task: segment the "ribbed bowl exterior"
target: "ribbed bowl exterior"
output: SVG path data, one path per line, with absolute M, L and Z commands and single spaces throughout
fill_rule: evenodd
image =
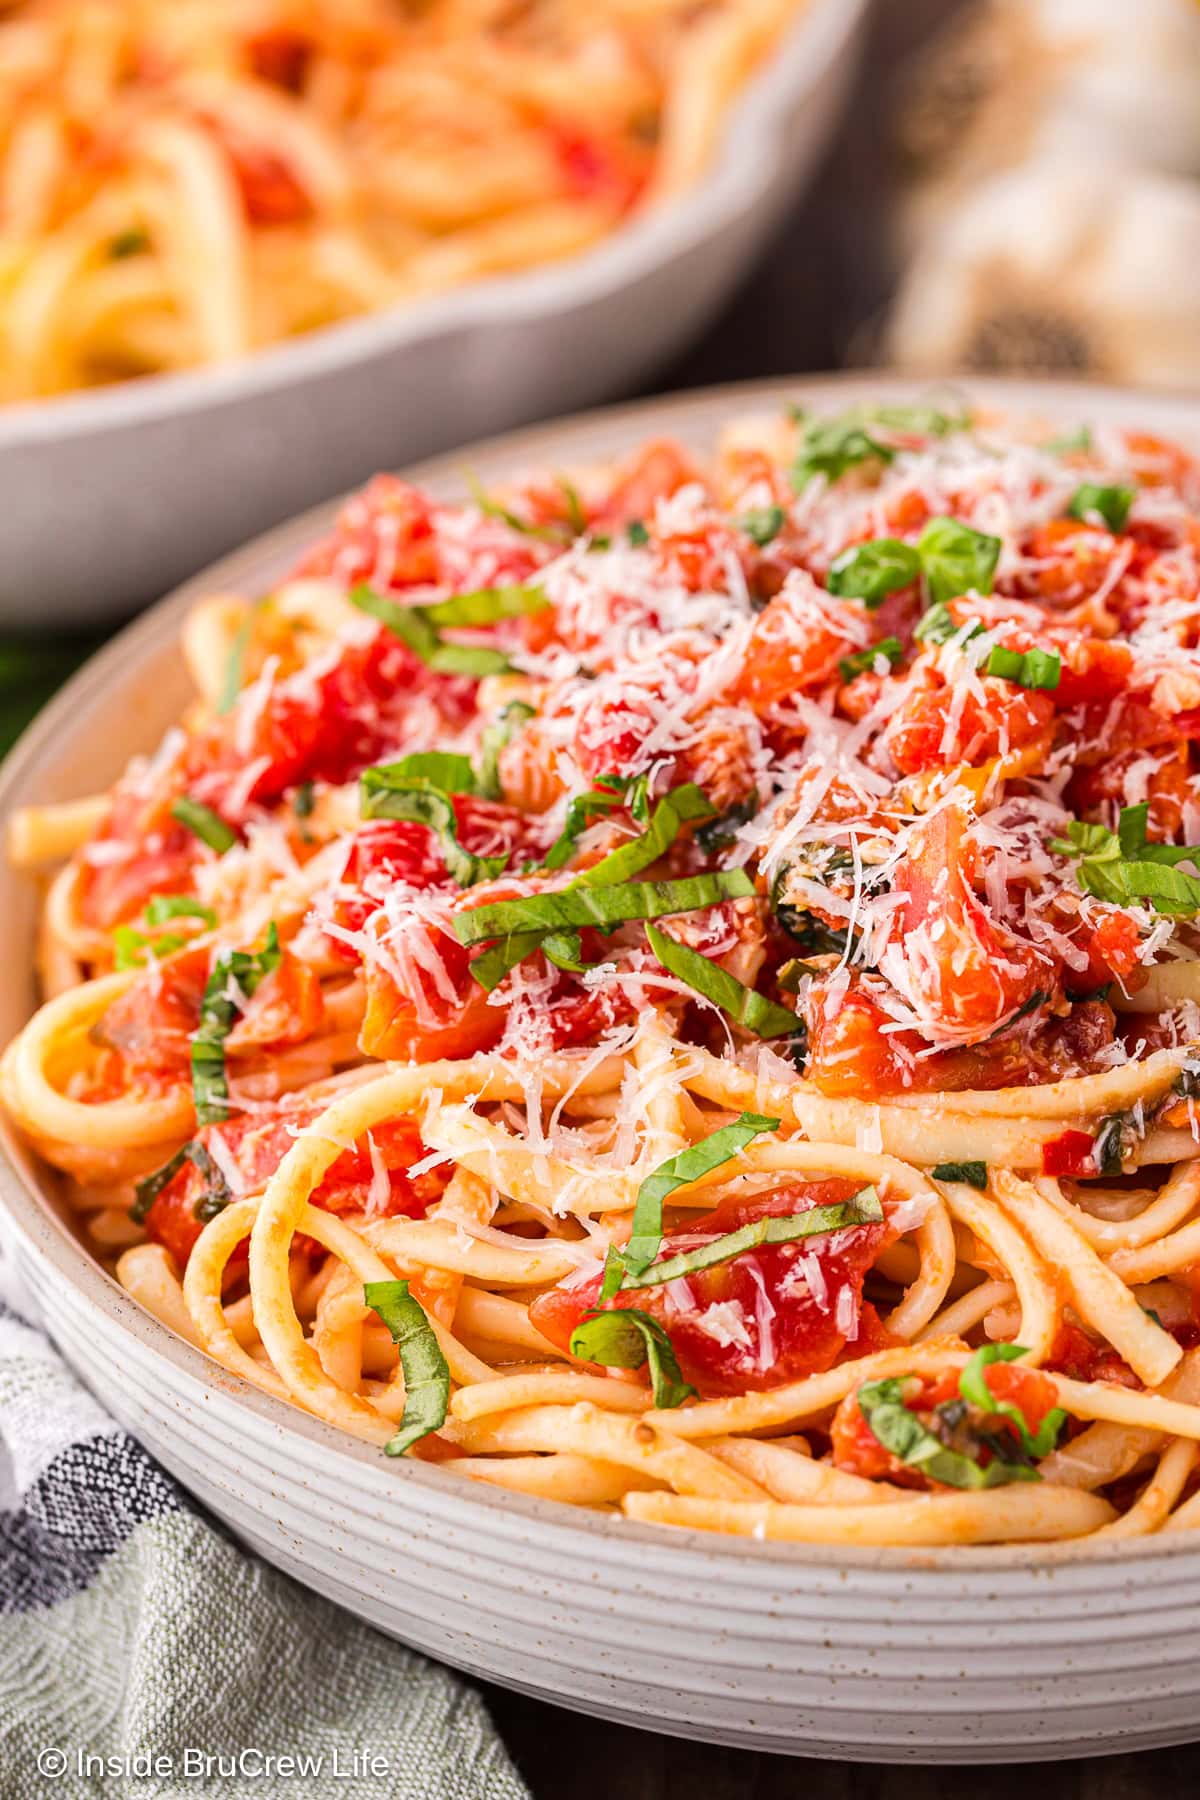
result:
M 48 1259 L 24 1240 L 19 1261 L 48 1327 L 67 1359 L 112 1412 L 182 1483 L 268 1561 L 389 1633 L 447 1662 L 552 1701 L 652 1729 L 756 1748 L 844 1759 L 965 1763 L 1044 1759 L 1174 1743 L 1200 1734 L 1200 1546 L 1064 1556 L 810 1552 L 643 1528 L 493 1493 L 424 1465 L 398 1464 L 239 1386 L 193 1353 L 166 1359 L 145 1338 L 145 1321 L 131 1302 L 62 1305 L 62 1279 Z
M 1095 1550 L 851 1551 L 760 1543 L 645 1527 L 468 1483 L 447 1468 L 389 1459 L 235 1379 L 148 1316 L 78 1244 L 48 1175 L 6 1131 L 7 1165 L 0 1166 L 0 1222 L 47 1328 L 86 1384 L 182 1483 L 266 1559 L 385 1631 L 454 1665 L 552 1701 L 661 1731 L 791 1753 L 845 1759 L 956 1763 L 1033 1760 L 1166 1744 L 1200 1737 L 1200 1539 L 1188 1534 Z M 200 591 L 261 591 L 326 521 L 315 514 L 237 555 L 140 621 L 83 671 L 26 737 L 0 776 L 0 808 L 87 792 L 178 712 L 186 687 L 174 643 L 183 609 Z M 563 467 L 652 433 L 674 433 L 699 448 L 728 415 L 789 399 L 827 410 L 873 395 L 912 398 L 912 385 L 871 377 L 742 388 L 591 416 L 465 454 L 482 476 L 533 461 Z M 1177 402 L 1070 388 L 971 382 L 985 405 L 1069 421 L 1114 419 L 1200 440 L 1200 413 Z M 30 944 L 35 900 L 31 883 L 0 870 L 0 923 L 9 946 Z M 34 999 L 17 963 L 0 993 L 0 1038 L 19 1028 Z M 446 492 L 452 468 L 440 464 L 419 473 Z

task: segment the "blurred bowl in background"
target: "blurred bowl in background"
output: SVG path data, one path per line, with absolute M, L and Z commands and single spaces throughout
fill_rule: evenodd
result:
M 340 324 L 223 368 L 152 377 L 120 386 L 0 411 L 0 627 L 20 630 L 91 623 L 128 613 L 230 546 L 317 499 L 355 485 L 372 472 L 549 414 L 569 411 L 626 389 L 699 331 L 732 290 L 811 171 L 837 120 L 869 0 L 816 0 L 731 111 L 722 148 L 708 175 L 683 198 L 641 218 L 577 260 L 463 288 L 422 303 Z

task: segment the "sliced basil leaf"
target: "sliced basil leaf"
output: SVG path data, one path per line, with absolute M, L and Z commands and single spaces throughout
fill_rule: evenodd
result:
M 1185 1098 L 1192 1099 L 1200 1097 L 1200 1062 L 1189 1060 L 1183 1064 L 1173 1085 L 1173 1092 Z
M 509 618 L 532 615 L 547 610 L 550 604 L 548 597 L 541 587 L 525 584 L 515 584 L 471 591 L 421 606 L 421 614 L 434 628 L 455 627 L 484 627 Z
M 981 533 L 950 517 L 937 517 L 924 527 L 916 545 L 931 604 L 946 603 L 970 592 L 985 596 L 992 593 L 994 575 L 1002 547 L 1002 539 Z
M 650 542 L 650 535 L 645 523 L 639 519 L 634 519 L 627 524 L 626 533 L 629 544 L 634 547 L 644 547 Z
M 883 1221 L 884 1215 L 875 1187 L 866 1187 L 848 1201 L 816 1206 L 802 1213 L 781 1217 L 763 1217 L 697 1248 L 626 1273 L 621 1285 L 624 1290 L 642 1289 L 693 1275 L 758 1247 L 796 1241 Z
M 403 770 L 408 763 L 462 764 L 457 777 L 451 774 L 450 779 L 464 778 L 474 786 L 474 777 L 468 759 L 433 752 L 365 770 L 360 778 L 360 809 L 365 820 L 381 818 L 410 821 L 425 825 L 434 832 L 449 875 L 462 887 L 467 888 L 482 880 L 494 879 L 507 865 L 508 853 L 481 858 L 465 850 L 458 839 L 456 814 L 451 793 Z
M 650 946 L 660 964 L 672 974 L 725 1012 L 744 1029 L 764 1039 L 794 1034 L 801 1029 L 802 1021 L 794 1012 L 743 984 L 708 958 L 647 924 L 646 931 Z
M 578 490 L 567 477 L 560 475 L 555 478 L 564 498 L 568 525 L 574 538 L 584 536 L 588 530 L 588 519 Z
M 461 754 L 434 750 L 411 753 L 387 764 L 376 765 L 365 771 L 363 778 L 379 776 L 379 780 L 372 783 L 372 787 L 381 790 L 414 782 L 450 794 L 474 794 L 477 787 L 475 772 L 468 757 Z
M 197 1122 L 205 1124 L 226 1120 L 229 1110 L 224 1046 L 239 1009 L 239 996 L 251 997 L 264 978 L 280 965 L 281 955 L 276 925 L 271 922 L 263 950 L 252 952 L 240 950 L 222 951 L 215 957 L 202 999 L 198 1027 L 190 1038 L 193 1093 Z
M 237 831 L 209 807 L 187 796 L 181 796 L 172 803 L 170 811 L 173 818 L 220 856 L 239 842 Z
M 888 637 L 867 648 L 839 660 L 839 668 L 843 681 L 848 683 L 864 672 L 873 670 L 876 662 L 882 655 L 891 667 L 902 658 L 903 652 L 900 641 L 894 637 Z
M 155 1199 L 174 1178 L 189 1159 L 192 1146 L 189 1142 L 176 1151 L 168 1161 L 157 1170 L 135 1184 L 135 1199 L 128 1215 L 136 1223 L 143 1223 Z
M 547 853 L 543 865 L 546 869 L 556 869 L 568 863 L 573 855 L 579 838 L 594 818 L 606 816 L 625 803 L 625 778 L 601 776 L 594 787 L 569 799 L 566 809 L 563 828 Z
M 510 934 L 472 959 L 470 966 L 471 975 L 479 985 L 489 992 L 493 991 L 510 971 L 528 956 L 537 952 L 547 934 L 562 939 L 563 932 L 548 934 L 538 930 Z
M 780 506 L 772 505 L 767 507 L 751 509 L 737 519 L 734 525 L 760 547 L 764 547 L 778 536 L 786 521 L 786 514 Z
M 962 628 L 957 625 L 945 603 L 937 603 L 927 608 L 914 628 L 914 637 L 920 642 L 938 645 L 945 643 Z
M 580 886 L 495 903 L 457 913 L 453 924 L 460 943 L 470 944 L 536 930 L 541 934 L 584 926 L 607 931 L 622 923 L 703 909 L 728 899 L 751 897 L 755 889 L 744 868 L 662 882 L 632 882 L 594 887 Z
M 661 859 L 676 840 L 684 823 L 713 817 L 714 809 L 698 785 L 687 783 L 675 789 L 657 803 L 646 830 L 637 837 L 619 846 L 576 878 L 575 886 L 601 886 L 627 881 Z
M 466 479 L 474 504 L 484 516 L 496 518 L 520 534 L 551 542 L 562 542 L 564 534 L 563 526 L 548 523 L 540 525 L 522 518 L 512 510 L 487 494 L 479 480 L 473 473 L 467 472 Z
M 933 1167 L 931 1171 L 933 1178 L 941 1181 L 965 1184 L 982 1191 L 987 1189 L 989 1178 L 988 1164 L 984 1161 L 970 1161 L 941 1163 Z
M 1074 491 L 1066 510 L 1067 515 L 1085 523 L 1098 516 L 1113 534 L 1119 534 L 1124 530 L 1136 493 L 1134 488 L 1119 485 L 1107 486 L 1084 482 Z
M 815 475 L 823 475 L 831 484 L 849 469 L 871 459 L 890 464 L 896 452 L 870 434 L 864 423 L 861 411 L 853 411 L 839 417 L 815 420 L 808 424 L 801 440 L 791 473 L 791 482 L 795 491 L 800 492 Z
M 903 1383 L 898 1377 L 863 1384 L 857 1395 L 859 1409 L 874 1438 L 903 1464 L 919 1469 L 932 1480 L 960 1489 L 984 1489 L 1021 1481 L 1036 1481 L 1041 1478 L 1033 1467 L 995 1457 L 985 1467 L 973 1459 L 944 1445 L 903 1400 Z
M 203 1143 L 197 1140 L 189 1146 L 189 1157 L 205 1181 L 205 1188 L 193 1203 L 193 1216 L 205 1224 L 218 1215 L 234 1198 L 224 1175 Z
M 1086 451 L 1092 448 L 1093 438 L 1091 428 L 1085 424 L 1050 439 L 1042 446 L 1046 451 L 1060 455 Z
M 478 677 L 511 672 L 511 665 L 505 653 L 490 647 L 444 643 L 436 626 L 426 616 L 429 609 L 414 605 L 402 605 L 361 583 L 350 591 L 348 598 L 358 609 L 377 619 L 430 669 L 440 673 Z
M 1170 916 L 1188 917 L 1200 910 L 1200 879 L 1179 870 L 1175 864 L 1192 861 L 1200 868 L 1200 846 L 1174 846 L 1145 842 L 1149 807 L 1147 802 L 1122 809 L 1116 835 L 1102 825 L 1071 820 L 1066 838 L 1052 838 L 1048 847 L 1063 855 L 1078 858 L 1077 878 L 1083 891 L 1113 904 L 1126 905 L 1148 901 L 1155 909 Z
M 1058 653 L 1035 648 L 1023 653 L 995 645 L 983 666 L 983 674 L 1007 679 L 1026 689 L 1053 690 L 1059 686 L 1061 677 L 1061 659 Z
M 646 1313 L 630 1308 L 615 1308 L 589 1314 L 573 1331 L 569 1345 L 571 1354 L 581 1359 L 611 1367 L 636 1368 L 648 1363 L 655 1408 L 673 1408 L 696 1396 L 696 1389 L 683 1381 L 669 1335 L 659 1322 Z
M 1026 1347 L 1008 1343 L 990 1343 L 978 1349 L 961 1372 L 958 1390 L 963 1399 L 983 1412 L 1004 1417 L 1015 1427 L 1021 1446 L 1027 1455 L 1038 1460 L 1048 1456 L 1055 1446 L 1067 1415 L 1062 1408 L 1054 1408 L 1045 1417 L 1036 1434 L 1031 1433 L 1025 1415 L 1014 1402 L 994 1397 L 985 1379 L 984 1368 L 998 1362 L 1012 1362 L 1028 1354 Z
M 120 232 L 110 239 L 107 246 L 108 257 L 113 260 L 122 260 L 148 251 L 151 247 L 151 241 L 146 231 L 140 227 L 131 227 Z
M 704 794 L 692 784 L 686 784 L 660 801 L 648 830 L 575 877 L 565 892 L 620 883 L 658 859 L 673 842 L 684 820 L 707 816 L 712 810 Z M 577 930 L 569 925 L 549 946 L 543 944 L 541 930 L 509 930 L 500 941 L 471 962 L 472 977 L 490 992 L 512 968 L 541 946 L 555 965 L 570 972 L 581 972 L 588 966 L 581 961 Z M 555 867 L 568 859 L 590 813 L 606 813 L 623 803 L 635 818 L 645 813 L 645 778 L 601 777 L 603 785 L 571 800 L 566 825 L 548 855 L 545 866 Z
M 130 1218 L 137 1223 L 143 1223 L 154 1201 L 189 1160 L 198 1169 L 206 1184 L 206 1189 L 197 1199 L 193 1208 L 194 1217 L 205 1222 L 216 1216 L 232 1200 L 233 1195 L 223 1174 L 207 1149 L 198 1139 L 185 1144 L 159 1169 L 135 1184 L 135 1200 L 130 1209 Z
M 741 827 L 756 816 L 760 808 L 760 800 L 757 789 L 753 789 L 744 799 L 734 803 L 723 812 L 698 826 L 695 835 L 695 842 L 706 855 L 714 855 L 734 841 Z
M 405 1384 L 405 1405 L 399 1429 L 384 1447 L 388 1456 L 404 1455 L 416 1442 L 440 1428 L 446 1421 L 450 1390 L 450 1370 L 425 1311 L 410 1292 L 408 1280 L 365 1282 L 363 1289 L 364 1302 L 384 1324 L 397 1347 Z
M 1126 1122 L 1124 1114 L 1116 1113 L 1103 1118 L 1097 1130 L 1093 1145 L 1093 1157 L 1098 1173 L 1102 1175 L 1120 1175 L 1123 1165 L 1123 1135 Z
M 964 405 L 954 413 L 926 402 L 908 404 L 882 404 L 867 408 L 867 416 L 870 421 L 891 430 L 918 435 L 939 437 L 968 428 L 971 421 L 970 409 Z
M 298 785 L 294 792 L 293 801 L 293 810 L 297 819 L 304 820 L 310 818 L 314 810 L 315 802 L 315 785 L 312 780 L 308 780 Z
M 216 927 L 217 916 L 214 910 L 193 896 L 178 894 L 155 894 L 147 904 L 144 914 L 147 923 L 153 927 L 180 917 L 193 917 L 201 919 L 208 928 Z
M 227 715 L 233 708 L 244 683 L 244 669 L 246 653 L 253 633 L 254 611 L 248 611 L 239 625 L 229 646 L 216 705 L 217 715 Z
M 780 966 L 777 976 L 777 983 L 782 991 L 794 994 L 800 992 L 800 983 L 804 977 L 815 977 L 823 975 L 826 971 L 822 966 L 797 958 L 792 958 Z
M 848 548 L 838 556 L 830 566 L 826 582 L 827 590 L 837 596 L 860 598 L 868 610 L 875 610 L 890 593 L 911 584 L 921 574 L 921 562 L 914 548 L 895 538 L 885 537 Z
M 779 1129 L 780 1119 L 743 1112 L 737 1120 L 719 1129 L 663 1162 L 640 1184 L 636 1198 L 630 1238 L 623 1249 L 615 1249 L 619 1287 L 622 1270 L 641 1270 L 653 1262 L 661 1249 L 663 1201 L 680 1186 L 696 1181 L 739 1154 L 757 1135 Z M 610 1275 L 607 1269 L 601 1299 L 606 1301 L 617 1288 L 606 1291 Z
M 495 721 L 484 728 L 479 739 L 479 767 L 476 784 L 480 794 L 489 799 L 499 800 L 503 797 L 499 771 L 499 758 L 502 751 L 512 740 L 527 721 L 535 716 L 535 708 L 522 700 L 512 700 L 504 706 Z
M 161 959 L 184 947 L 188 939 L 179 933 L 166 933 L 152 939 L 130 925 L 118 925 L 112 932 L 115 970 L 122 971 L 145 966 L 148 958 Z
M 583 973 L 593 966 L 583 961 L 580 937 L 578 931 L 551 932 L 539 940 L 538 946 L 549 962 L 561 970 L 571 973 Z

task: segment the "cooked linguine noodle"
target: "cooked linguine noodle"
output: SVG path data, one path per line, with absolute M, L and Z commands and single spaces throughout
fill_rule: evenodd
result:
M 106 795 L 23 812 L 11 820 L 11 856 L 50 875 L 38 955 L 47 998 L 0 1064 L 7 1113 L 44 1159 L 65 1173 L 83 1232 L 131 1295 L 230 1371 L 389 1452 L 443 1463 L 445 1474 L 675 1526 L 827 1544 L 934 1545 L 1131 1537 L 1200 1523 L 1200 1131 L 1200 803 L 1192 747 L 1200 734 L 1200 478 L 1182 450 L 1114 427 L 1065 436 L 929 404 L 735 421 L 707 470 L 670 442 L 650 443 L 616 466 L 538 475 L 456 505 L 380 476 L 281 585 L 254 601 L 214 595 L 183 628 L 197 695 L 185 718 Z
M 581 0 L 202 0 L 29 0 L 0 8 L 0 401 L 31 398 L 132 376 L 222 361 L 337 320 L 438 294 L 466 281 L 581 253 L 626 218 L 685 190 L 708 166 L 733 100 L 800 10 L 799 0 Z

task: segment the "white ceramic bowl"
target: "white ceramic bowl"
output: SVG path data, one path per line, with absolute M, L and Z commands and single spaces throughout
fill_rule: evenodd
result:
M 1200 1541 L 1190 1536 L 1083 1552 L 1072 1547 L 929 1552 L 808 1549 L 655 1529 L 477 1486 L 443 1468 L 391 1460 L 235 1379 L 144 1313 L 78 1245 L 57 1204 L 53 1179 L 7 1134 L 1 1217 L 49 1333 L 106 1406 L 194 1493 L 264 1557 L 380 1628 L 453 1664 L 552 1701 L 658 1730 L 769 1749 L 841 1758 L 956 1762 L 1036 1759 L 1178 1742 L 1200 1735 Z M 90 663 L 28 733 L 0 775 L 0 808 L 82 794 L 114 776 L 132 749 L 149 747 L 188 693 L 176 633 L 189 602 L 214 586 L 256 591 L 273 580 L 330 516 L 326 507 L 248 547 L 153 610 Z M 584 461 L 663 430 L 705 449 L 726 417 L 787 399 L 830 410 L 864 397 L 912 398 L 913 384 L 858 376 L 735 388 L 602 413 L 488 444 L 471 453 L 484 479 L 523 463 Z M 1200 445 L 1197 405 L 1090 389 L 979 382 L 971 390 L 996 407 L 1058 419 L 1135 421 Z M 18 1029 L 34 1002 L 28 957 L 36 901 L 30 881 L 0 873 L 0 922 L 10 975 L 0 992 L 0 1039 Z M 443 494 L 456 492 L 455 464 L 445 460 L 413 472 Z
M 123 616 L 249 535 L 384 468 L 535 418 L 561 414 L 620 392 L 689 340 L 718 309 L 810 172 L 831 130 L 853 68 L 854 48 L 870 0 L 811 0 L 792 31 L 734 108 L 717 162 L 702 182 L 676 202 L 628 226 L 580 258 L 485 282 L 314 333 L 225 367 L 154 378 L 0 411 L 0 627 L 38 629 Z

